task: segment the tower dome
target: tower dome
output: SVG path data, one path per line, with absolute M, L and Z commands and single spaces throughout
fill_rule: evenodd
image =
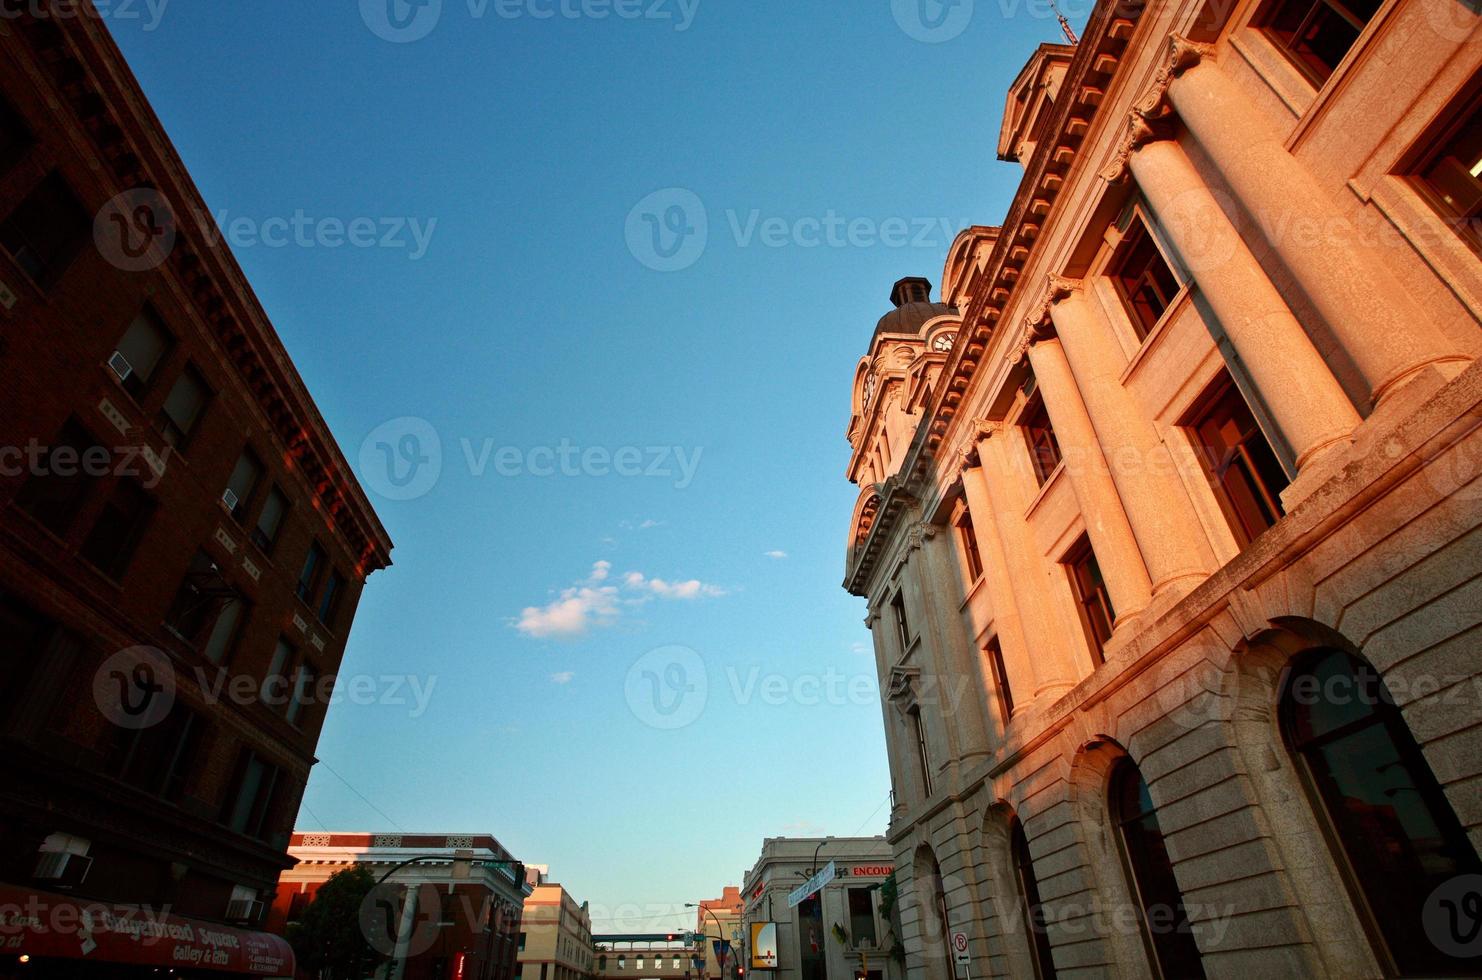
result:
M 880 319 L 875 330 L 872 342 L 885 334 L 902 334 L 919 337 L 922 328 L 929 320 L 946 315 L 955 315 L 958 311 L 948 304 L 931 302 L 930 298 L 932 285 L 928 279 L 921 277 L 908 277 L 900 280 L 893 287 L 889 298 L 894 307 Z

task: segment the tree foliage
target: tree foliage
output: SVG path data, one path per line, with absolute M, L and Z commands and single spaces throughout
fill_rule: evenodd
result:
M 375 879 L 365 867 L 357 865 L 336 873 L 322 885 L 298 922 L 289 924 L 287 939 L 294 948 L 300 971 L 329 980 L 366 980 L 382 959 L 370 943 L 363 923 L 362 912 L 367 896 L 375 888 Z

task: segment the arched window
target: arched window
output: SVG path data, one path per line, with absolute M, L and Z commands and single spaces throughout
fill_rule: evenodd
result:
M 1110 786 L 1110 806 L 1112 819 L 1118 829 L 1124 857 L 1128 866 L 1140 914 L 1140 923 L 1155 975 L 1170 980 L 1202 980 L 1206 975 L 1147 785 L 1135 763 L 1125 757 L 1114 766 Z
M 1435 889 L 1460 875 L 1482 873 L 1482 864 L 1378 673 L 1371 665 L 1341 650 L 1319 648 L 1294 660 L 1282 690 L 1280 721 L 1336 855 L 1381 959 L 1391 971 L 1404 976 L 1470 973 L 1477 963 L 1449 957 L 1428 938 L 1421 919 L 1425 903 Z
M 1041 980 L 1053 980 L 1056 976 L 1033 860 L 1021 821 L 1015 816 L 1011 829 L 1011 844 L 1026 933 L 1036 975 Z

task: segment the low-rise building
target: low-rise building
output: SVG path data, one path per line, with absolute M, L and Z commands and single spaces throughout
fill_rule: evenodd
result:
M 384 980 L 514 980 L 524 900 L 530 892 L 522 865 L 491 835 L 340 833 L 297 833 L 293 834 L 288 854 L 298 862 L 283 873 L 268 921 L 270 929 L 285 933 L 311 904 L 319 888 L 335 874 L 360 864 L 391 888 L 386 893 L 387 915 L 373 920 L 387 929 L 370 936 L 372 946 L 390 959 L 377 973 Z
M 697 932 L 703 939 L 705 965 L 704 976 L 709 980 L 732 980 L 740 975 L 737 970 L 745 967 L 740 958 L 744 937 L 742 924 L 744 907 L 739 887 L 726 885 L 720 898 L 698 902 Z
M 675 933 L 636 933 L 632 934 L 607 934 L 594 937 L 595 959 L 595 977 L 601 980 L 694 980 L 702 975 L 703 959 L 700 937 Z
M 743 888 L 746 967 L 771 980 L 903 980 L 904 968 L 894 952 L 900 944 L 900 931 L 893 925 L 888 888 L 894 869 L 891 844 L 882 836 L 872 837 L 775 838 L 765 840 L 760 857 L 746 876 Z M 813 877 L 833 865 L 833 877 L 812 894 L 804 895 L 799 891 Z
M 561 884 L 545 880 L 543 874 L 524 901 L 524 920 L 519 942 L 517 977 L 521 980 L 589 980 L 593 974 L 596 956 L 591 929 L 591 918 L 587 903 L 578 903 Z

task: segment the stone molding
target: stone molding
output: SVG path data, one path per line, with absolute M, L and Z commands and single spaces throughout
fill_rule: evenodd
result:
M 1113 157 L 1098 175 L 1110 184 L 1120 183 L 1127 177 L 1130 158 L 1139 148 L 1149 143 L 1172 138 L 1174 112 L 1167 98 L 1168 88 L 1174 80 L 1203 61 L 1205 57 L 1213 57 L 1215 46 L 1191 40 L 1179 34 L 1172 34 L 1162 63 L 1151 85 L 1135 102 L 1127 117 Z

